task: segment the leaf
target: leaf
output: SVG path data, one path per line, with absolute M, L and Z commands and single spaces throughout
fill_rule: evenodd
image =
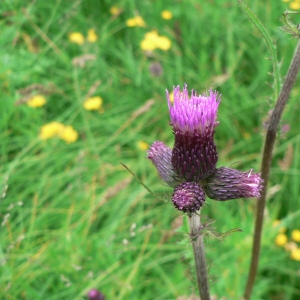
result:
M 169 198 L 167 197 L 163 197 L 158 194 L 153 192 L 148 186 L 144 184 L 142 180 L 138 178 L 136 174 L 128 168 L 125 164 L 121 163 L 126 170 L 131 173 L 134 178 L 151 194 L 155 197 L 163 201 L 168 201 Z

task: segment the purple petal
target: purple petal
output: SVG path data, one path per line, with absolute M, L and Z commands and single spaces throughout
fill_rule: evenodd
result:
M 180 91 L 180 87 L 178 85 L 174 90 L 174 104 L 172 105 L 167 91 L 168 104 L 170 113 L 171 122 L 175 132 L 179 131 L 182 133 L 188 133 L 192 135 L 196 134 L 208 136 L 209 135 L 213 135 L 214 127 L 217 126 L 218 122 L 216 122 L 217 112 L 220 101 L 220 97 L 217 92 L 210 91 L 209 95 L 205 96 L 199 95 L 198 97 L 194 91 L 191 92 L 191 97 L 189 97 L 187 89 L 187 85 L 185 85 L 183 91 Z
M 212 175 L 207 178 L 203 180 L 202 184 L 207 195 L 211 199 L 224 201 L 227 200 L 241 198 L 250 198 L 254 197 L 259 198 L 262 187 L 262 180 L 259 173 L 252 173 L 252 169 L 248 172 L 241 172 L 237 170 L 224 167 L 215 170 Z

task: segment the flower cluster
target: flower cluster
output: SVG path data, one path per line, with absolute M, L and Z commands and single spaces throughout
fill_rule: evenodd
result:
M 146 25 L 146 24 L 142 17 L 140 16 L 136 16 L 133 18 L 131 18 L 126 21 L 126 25 L 129 27 L 145 27 Z
M 71 32 L 68 37 L 70 42 L 75 43 L 79 45 L 80 45 L 84 44 L 85 40 L 85 38 L 83 34 L 79 32 Z M 96 42 L 98 39 L 98 37 L 94 29 L 89 29 L 87 34 L 86 41 L 92 43 Z
M 205 96 L 197 95 L 193 90 L 190 97 L 186 85 L 182 92 L 178 86 L 173 90 L 174 100 L 172 104 L 168 91 L 167 96 L 170 115 L 171 123 L 175 137 L 174 147 L 171 149 L 161 142 L 154 142 L 151 146 L 148 152 L 148 157 L 153 163 L 157 169 L 162 179 L 170 186 L 174 188 L 172 199 L 173 204 L 178 210 L 189 213 L 199 210 L 204 203 L 206 195 L 215 200 L 224 201 L 239 198 L 244 198 L 259 197 L 262 186 L 262 180 L 259 174 L 251 171 L 243 172 L 225 167 L 216 168 L 218 157 L 216 146 L 214 142 L 214 137 L 215 127 L 220 123 L 216 121 L 218 107 L 220 103 L 220 96 L 215 92 L 211 91 Z
M 41 127 L 40 133 L 39 135 L 40 139 L 45 140 L 50 138 L 57 137 L 63 140 L 67 143 L 71 143 L 75 142 L 78 138 L 78 133 L 74 129 L 72 126 L 67 126 L 61 123 L 57 122 L 51 122 Z
M 275 244 L 280 247 L 284 247 L 286 251 L 290 252 L 290 258 L 297 261 L 300 261 L 300 244 L 299 246 L 300 240 L 300 230 L 296 229 L 292 230 L 291 234 L 291 238 L 289 239 L 286 233 L 286 228 L 282 226 L 281 225 L 281 220 L 277 220 L 273 222 L 273 226 L 278 228 L 278 233 L 275 239 Z
M 169 50 L 171 46 L 171 42 L 169 38 L 165 36 L 160 36 L 155 29 L 154 31 L 147 32 L 144 37 L 140 44 L 142 50 L 147 51 L 152 51 L 156 49 L 160 49 L 165 51 Z

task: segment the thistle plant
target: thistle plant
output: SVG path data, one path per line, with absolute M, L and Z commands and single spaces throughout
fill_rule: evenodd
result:
M 171 101 L 167 90 L 167 97 L 171 123 L 175 139 L 172 150 L 161 142 L 156 141 L 151 146 L 148 153 L 148 157 L 154 164 L 163 181 L 173 188 L 172 202 L 175 208 L 187 214 L 190 221 L 192 241 L 196 266 L 198 286 L 202 300 L 209 299 L 209 291 L 206 272 L 203 237 L 201 232 L 200 211 L 205 202 L 206 195 L 213 200 L 224 201 L 232 199 L 258 197 L 262 188 L 262 181 L 260 175 L 251 171 L 243 172 L 226 167 L 217 168 L 218 155 L 214 139 L 215 128 L 219 123 L 217 119 L 217 112 L 221 99 L 217 92 L 209 91 L 208 95 L 198 95 L 192 89 L 190 97 L 186 85 L 181 92 L 180 86 L 174 88 L 174 104 Z

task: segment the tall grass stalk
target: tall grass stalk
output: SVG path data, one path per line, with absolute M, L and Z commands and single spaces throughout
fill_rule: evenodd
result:
M 271 115 L 265 140 L 261 168 L 261 176 L 264 181 L 264 184 L 261 196 L 257 201 L 256 216 L 253 245 L 252 248 L 252 255 L 248 278 L 244 294 L 244 299 L 249 300 L 250 298 L 258 267 L 260 251 L 261 237 L 263 225 L 264 213 L 266 202 L 267 189 L 270 172 L 270 168 L 272 160 L 272 155 L 279 123 L 284 109 L 289 97 L 292 88 L 296 80 L 296 78 L 300 68 L 300 42 L 298 42 L 297 46 L 288 71 L 285 80 L 274 109 Z

